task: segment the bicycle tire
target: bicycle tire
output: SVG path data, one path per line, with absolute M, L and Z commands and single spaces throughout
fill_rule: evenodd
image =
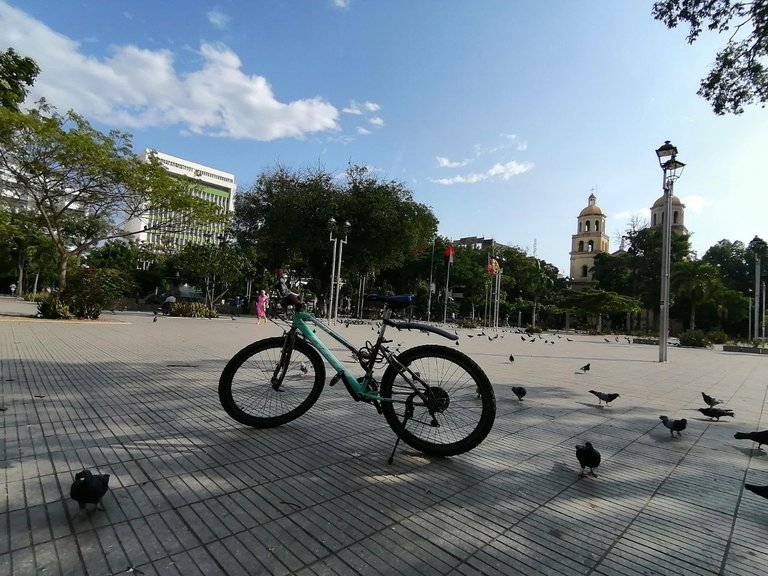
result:
M 325 383 L 325 366 L 320 355 L 310 344 L 299 338 L 295 338 L 284 377 L 277 385 L 273 385 L 272 379 L 277 367 L 285 361 L 284 348 L 286 337 L 274 337 L 258 341 L 247 346 L 232 357 L 223 370 L 219 382 L 219 400 L 226 413 L 240 423 L 257 428 L 275 427 L 291 421 L 306 413 L 318 399 Z
M 390 427 L 403 442 L 424 453 L 437 456 L 451 456 L 467 452 L 480 444 L 491 430 L 495 419 L 496 403 L 492 386 L 483 370 L 468 356 L 457 350 L 437 345 L 425 345 L 406 350 L 397 356 L 397 360 L 424 380 L 439 398 L 442 407 L 435 415 L 438 426 L 432 426 L 432 418 L 426 405 L 419 404 L 411 386 L 402 377 L 397 367 L 391 364 L 386 369 L 380 384 L 380 396 L 385 399 L 381 403 L 383 413 Z M 394 398 L 400 400 L 410 398 L 417 400 L 412 406 L 414 414 L 405 419 L 408 403 L 393 402 L 386 400 Z

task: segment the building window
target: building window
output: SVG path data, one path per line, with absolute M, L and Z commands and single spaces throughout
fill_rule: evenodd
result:
M 593 252 L 594 248 L 594 243 L 591 239 L 588 243 L 588 252 Z
M 583 252 L 584 250 L 584 241 L 582 240 L 583 241 L 579 241 L 578 246 L 578 252 Z
M 582 231 L 582 222 L 579 222 L 578 225 L 578 233 L 581 233 Z
M 595 222 L 595 231 L 598 232 L 599 232 L 600 229 L 599 222 L 597 219 Z
M 581 277 L 587 277 L 588 275 L 588 267 L 585 265 L 583 265 L 581 271 Z
M 652 214 L 652 226 L 656 226 L 656 213 Z
M 585 224 L 585 228 L 586 232 L 590 232 L 590 221 L 586 221 Z
M 677 224 L 678 222 L 678 211 L 674 211 L 673 216 L 673 224 Z

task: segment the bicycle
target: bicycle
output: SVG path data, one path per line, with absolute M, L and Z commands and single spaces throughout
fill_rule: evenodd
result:
M 459 336 L 429 325 L 393 320 L 392 313 L 413 304 L 414 295 L 385 296 L 369 295 L 367 300 L 385 304 L 375 344 L 369 341 L 359 350 L 328 325 L 304 310 L 300 299 L 293 293 L 287 299 L 294 309 L 290 325 L 283 336 L 268 338 L 252 343 L 235 354 L 226 365 L 219 380 L 219 399 L 226 412 L 239 423 L 258 428 L 274 427 L 290 422 L 307 412 L 317 400 L 325 384 L 326 376 L 325 360 L 335 372 L 328 385 L 332 386 L 341 381 L 354 400 L 370 403 L 382 414 L 397 437 L 389 462 L 391 463 L 400 440 L 423 453 L 438 456 L 456 456 L 477 447 L 489 433 L 495 420 L 496 404 L 494 392 L 488 377 L 470 357 L 455 349 L 439 345 L 422 345 L 402 351 L 392 351 L 385 345 L 393 342 L 384 338 L 387 327 L 433 333 L 455 341 Z M 320 330 L 348 349 L 364 371 L 364 376 L 357 377 L 327 348 L 314 331 Z M 375 377 L 375 370 L 387 364 L 379 382 Z

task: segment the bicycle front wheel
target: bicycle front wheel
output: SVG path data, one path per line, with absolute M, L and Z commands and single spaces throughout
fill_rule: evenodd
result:
M 401 440 L 416 449 L 431 455 L 450 456 L 469 451 L 481 443 L 491 430 L 495 419 L 496 403 L 492 387 L 485 373 L 472 359 L 457 350 L 438 345 L 424 345 L 407 350 L 397 356 L 397 360 L 408 370 L 398 368 L 390 363 L 381 379 L 380 396 L 384 399 L 381 404 L 384 415 L 389 425 Z M 413 380 L 418 392 L 411 385 L 406 378 Z M 424 384 L 413 378 L 415 374 Z
M 254 343 L 241 350 L 229 361 L 221 375 L 219 383 L 219 396 L 221 404 L 228 414 L 237 421 L 250 426 L 263 428 L 277 426 L 291 421 L 306 413 L 317 400 L 325 383 L 325 366 L 318 352 L 303 339 L 293 338 L 292 347 L 288 336 L 265 339 Z

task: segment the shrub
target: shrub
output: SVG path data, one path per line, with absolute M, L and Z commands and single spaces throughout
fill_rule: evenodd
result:
M 456 321 L 456 325 L 461 328 L 475 329 L 480 326 L 480 321 L 477 319 L 468 318 L 464 318 Z
M 176 302 L 171 308 L 170 315 L 175 317 L 212 318 L 217 318 L 219 315 L 217 310 L 209 310 L 205 304 L 198 302 Z
M 711 347 L 711 342 L 703 331 L 699 330 L 688 330 L 679 335 L 680 346 L 697 347 Z
M 57 294 L 55 295 L 47 296 L 38 301 L 38 312 L 41 317 L 48 319 L 71 319 L 70 308 L 69 304 L 62 302 Z
M 722 332 L 716 331 L 712 331 L 707 333 L 707 337 L 710 342 L 714 344 L 724 344 L 730 340 L 729 336 Z
M 542 327 L 540 326 L 535 326 L 527 325 L 525 329 L 525 332 L 536 333 L 541 333 L 542 331 Z

